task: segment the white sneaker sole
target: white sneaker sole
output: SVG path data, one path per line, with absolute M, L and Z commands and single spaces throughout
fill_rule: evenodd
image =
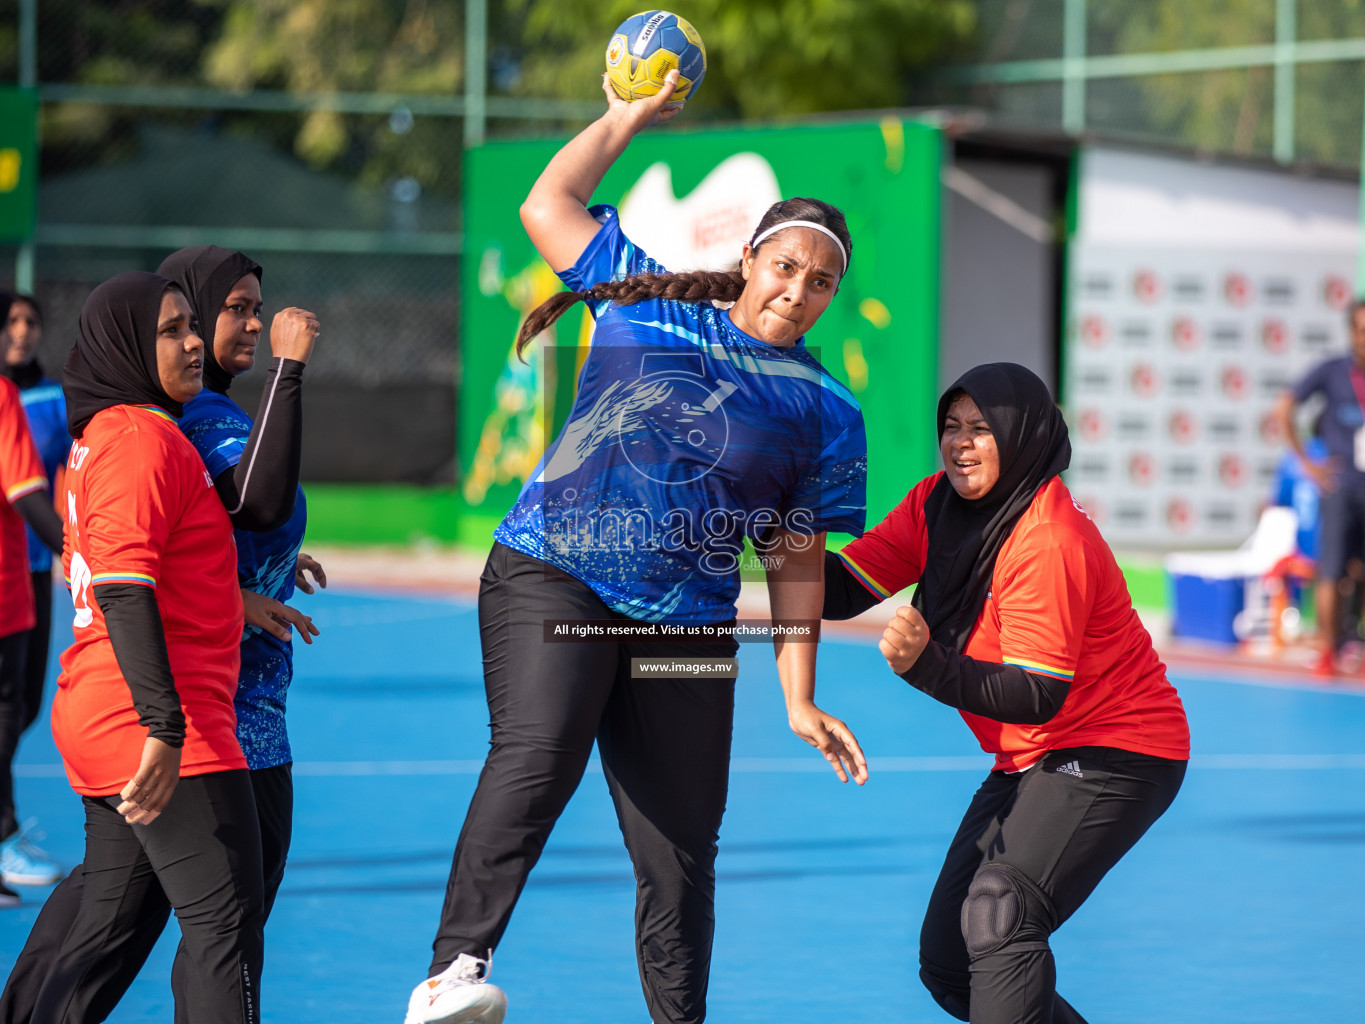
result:
M 439 996 L 434 1004 L 421 1010 L 410 1009 L 405 1019 L 405 1024 L 502 1024 L 506 1013 L 507 1001 L 505 993 L 495 985 L 484 983 L 477 986 L 462 987 L 445 995 L 469 996 L 474 988 L 480 990 L 473 1002 L 461 1000 L 457 1006 L 446 1008 L 441 1006 L 442 1000 Z

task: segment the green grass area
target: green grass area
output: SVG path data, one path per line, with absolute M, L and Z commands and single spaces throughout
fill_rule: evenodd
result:
M 486 549 L 500 517 L 469 510 L 455 487 L 434 488 L 405 485 L 363 485 L 307 483 L 305 487 L 308 504 L 308 540 L 314 544 L 347 546 L 437 544 Z
M 1158 611 L 1167 609 L 1170 599 L 1167 576 L 1159 559 L 1145 557 L 1127 556 L 1119 558 L 1119 565 L 1124 574 L 1134 606 L 1146 610 Z

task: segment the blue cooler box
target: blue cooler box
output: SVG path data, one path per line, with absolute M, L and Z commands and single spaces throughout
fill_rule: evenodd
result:
M 1234 618 L 1244 609 L 1247 580 L 1243 577 L 1213 578 L 1196 575 L 1188 575 L 1171 572 L 1169 576 L 1172 595 L 1172 635 L 1179 638 L 1200 639 L 1235 645 L 1239 641 L 1233 629 Z

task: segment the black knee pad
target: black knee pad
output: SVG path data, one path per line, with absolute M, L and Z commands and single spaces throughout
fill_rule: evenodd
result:
M 1054 928 L 1051 903 L 1032 883 L 1004 865 L 989 864 L 982 868 L 972 881 L 962 908 L 962 931 L 969 954 L 974 958 L 992 953 L 1012 943 L 1024 942 L 1045 944 Z

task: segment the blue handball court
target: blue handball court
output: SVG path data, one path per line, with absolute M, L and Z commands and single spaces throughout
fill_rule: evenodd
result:
M 1256 674 L 1229 663 L 1171 671 L 1190 713 L 1195 750 L 1187 783 L 1174 806 L 1055 938 L 1060 991 L 1093 1022 L 1285 1024 L 1365 1021 L 1365 686 Z M 864 788 L 840 784 L 817 754 L 789 734 L 770 650 L 749 644 L 741 654 L 731 793 L 721 844 L 710 1019 L 717 1022 L 948 1021 L 916 980 L 918 922 L 947 842 L 988 763 L 955 713 L 910 690 L 887 670 L 871 637 L 847 634 L 820 647 L 820 702 L 853 726 L 869 755 L 873 777 Z M 313 647 L 300 647 L 289 709 L 298 783 L 295 835 L 288 873 L 268 929 L 263 1004 L 265 1022 L 401 1022 L 410 990 L 424 975 L 450 857 L 487 740 L 475 608 L 462 599 L 335 588 L 299 602 L 324 630 Z M 600 771 L 590 772 L 557 828 L 496 957 L 494 977 L 510 995 L 509 1021 L 565 1024 L 646 1023 L 632 943 L 633 880 Z M 45 848 L 69 866 L 82 856 L 81 809 L 66 782 L 44 718 L 20 747 L 17 784 L 20 814 L 40 818 Z M 169 1021 L 170 933 L 112 1019 L 119 1022 Z M 0 969 L 9 970 L 47 891 L 26 888 L 21 909 L 0 911 Z

